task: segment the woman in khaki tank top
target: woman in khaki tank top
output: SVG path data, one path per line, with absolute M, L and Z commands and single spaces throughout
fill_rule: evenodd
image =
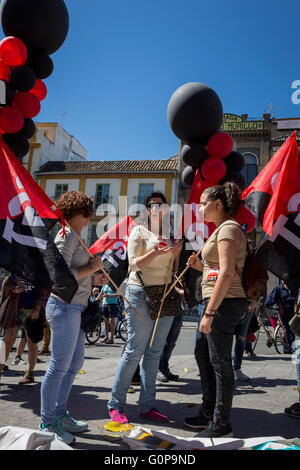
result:
M 232 436 L 232 429 L 230 421 L 234 384 L 234 379 L 231 356 L 233 336 L 236 325 L 242 321 L 247 307 L 247 300 L 236 265 L 242 272 L 246 254 L 246 238 L 239 225 L 233 218 L 238 213 L 241 201 L 239 188 L 236 184 L 227 182 L 222 186 L 209 187 L 201 195 L 200 208 L 206 221 L 215 223 L 216 229 L 204 245 L 202 251 L 202 262 L 195 254 L 189 258 L 188 263 L 192 268 L 203 271 L 202 289 L 203 307 L 203 312 L 199 327 L 197 343 L 197 356 L 203 394 L 201 411 L 198 416 L 186 418 L 184 423 L 189 427 L 196 429 L 205 429 L 200 435 L 204 437 L 221 437 Z

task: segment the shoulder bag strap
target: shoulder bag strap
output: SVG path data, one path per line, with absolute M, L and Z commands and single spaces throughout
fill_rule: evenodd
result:
M 136 274 L 140 281 L 143 287 L 145 287 L 145 286 L 142 279 L 141 274 L 141 272 L 140 271 L 136 271 Z
M 233 225 L 238 227 L 243 233 L 245 237 L 247 237 L 246 236 L 243 230 L 240 225 L 236 222 L 229 220 L 231 221 L 225 221 L 219 228 L 218 226 L 218 231 L 225 225 Z M 239 276 L 242 283 L 243 285 L 243 278 L 242 273 L 237 264 L 236 262 L 235 267 L 235 269 Z M 247 248 L 248 247 L 248 243 L 246 239 L 247 246 L 246 244 Z

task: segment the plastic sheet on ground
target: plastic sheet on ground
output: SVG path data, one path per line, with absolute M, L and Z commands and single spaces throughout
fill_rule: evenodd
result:
M 72 448 L 57 438 L 56 434 L 18 427 L 8 426 L 0 428 L 0 450 L 73 450 Z
M 133 450 L 192 450 L 241 450 L 245 449 L 250 450 L 271 450 L 275 449 L 300 450 L 295 444 L 294 440 L 284 440 L 284 437 L 276 436 L 269 437 L 267 436 L 243 439 L 235 438 L 213 438 L 215 439 L 197 437 L 187 438 L 171 435 L 165 431 L 158 431 L 138 426 L 136 426 L 131 431 L 128 436 L 122 436 L 124 442 Z

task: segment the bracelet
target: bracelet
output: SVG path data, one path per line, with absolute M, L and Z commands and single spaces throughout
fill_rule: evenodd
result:
M 215 315 L 214 314 L 210 314 L 205 312 L 204 315 L 204 316 L 209 317 L 214 317 Z
M 205 311 L 206 310 L 207 310 L 211 312 L 216 313 L 217 311 L 217 309 L 213 309 L 213 308 L 206 307 Z

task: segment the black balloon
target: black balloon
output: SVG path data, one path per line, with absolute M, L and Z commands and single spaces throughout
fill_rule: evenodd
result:
M 54 68 L 54 65 L 52 60 L 48 55 L 48 54 L 40 52 L 40 53 L 31 54 L 28 59 L 27 61 L 27 65 L 28 65 L 32 68 L 35 73 L 36 77 L 40 79 L 45 79 L 49 77 L 52 73 Z
M 18 133 L 10 134 L 5 134 L 3 135 L 3 139 L 8 146 L 12 151 L 17 158 L 22 159 L 28 152 L 30 147 L 28 139 L 20 132 L 16 132 Z
M 190 145 L 186 144 L 182 147 L 181 152 L 181 157 L 185 164 L 189 165 L 193 167 L 200 167 L 203 162 L 208 158 L 209 158 L 209 155 L 206 149 L 203 145 L 199 144 L 194 144 Z
M 28 118 L 24 118 L 24 123 L 23 127 L 19 132 L 24 135 L 27 139 L 30 139 L 34 135 L 36 128 L 36 126 L 33 120 Z
M 183 171 L 182 174 L 182 180 L 184 184 L 188 186 L 192 186 L 193 184 L 194 179 L 196 171 L 196 168 L 194 168 L 190 166 L 186 166 Z
M 236 171 L 240 172 L 244 167 L 245 164 L 243 156 L 238 152 L 234 151 L 232 151 L 227 157 L 223 159 L 223 160 L 226 165 L 228 171 Z
M 227 171 L 224 177 L 219 183 L 219 184 L 223 184 L 228 181 L 236 183 L 240 188 L 240 189 L 244 190 L 246 186 L 246 182 L 244 177 L 240 172 L 236 171 Z
M 0 84 L 1 92 L 0 96 L 1 96 L 0 106 L 4 106 L 9 105 L 11 104 L 14 97 L 15 92 L 10 85 L 6 81 L 2 80 L 0 80 Z M 2 91 L 2 86 L 4 91 L 3 93 Z M 4 103 L 3 101 L 4 99 Z
M 67 8 L 63 0 L 2 0 L 1 4 L 0 15 L 2 28 L 6 36 L 14 36 L 22 40 L 25 44 L 29 51 L 43 51 L 50 55 L 60 48 L 66 38 L 69 27 L 69 17 Z
M 180 87 L 174 92 L 169 101 L 167 113 L 170 126 L 175 135 L 181 140 L 187 143 L 193 141 L 205 141 L 215 133 L 219 131 L 222 125 L 223 113 L 222 103 L 215 91 L 205 84 L 197 82 L 191 82 Z
M 33 88 L 36 82 L 36 76 L 33 70 L 28 66 L 24 65 L 22 66 L 18 66 L 14 68 L 10 71 L 10 84 L 15 90 L 23 92 L 27 92 Z

